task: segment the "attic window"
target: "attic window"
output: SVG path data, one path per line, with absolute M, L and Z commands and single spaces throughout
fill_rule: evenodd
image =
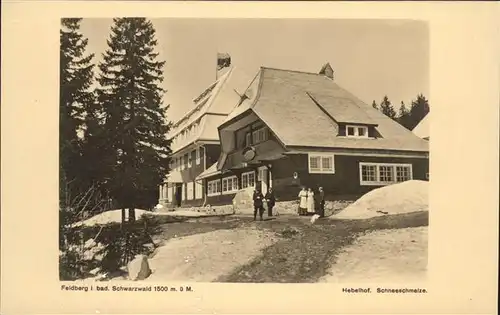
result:
M 366 126 L 361 126 L 347 125 L 346 128 L 346 136 L 349 137 L 368 138 L 368 127 Z

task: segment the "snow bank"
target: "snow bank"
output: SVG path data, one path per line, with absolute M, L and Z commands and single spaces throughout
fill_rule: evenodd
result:
M 342 211 L 336 215 L 331 216 L 332 219 L 363 219 L 390 214 L 396 214 L 413 212 L 418 211 L 428 211 L 428 181 L 412 180 L 375 189 L 367 193 Z
M 175 216 L 190 217 L 194 217 L 209 216 L 213 215 L 213 214 L 205 212 L 200 212 L 192 210 L 174 210 L 176 211 L 164 212 L 159 212 L 153 213 L 151 214 L 158 215 Z
M 97 225 L 104 225 L 112 223 L 121 223 L 121 209 L 113 210 L 107 211 L 97 215 L 85 220 L 75 223 L 70 227 L 77 227 L 84 226 L 89 227 Z M 141 216 L 145 214 L 157 216 L 166 216 L 189 217 L 202 217 L 207 216 L 220 215 L 221 213 L 200 212 L 191 210 L 180 210 L 164 212 L 155 212 L 144 210 L 139 209 L 135 209 L 135 214 L 136 220 L 139 220 Z M 126 212 L 126 218 L 128 218 L 128 209 Z
M 121 208 L 116 210 L 112 210 L 104 212 L 90 218 L 73 224 L 72 227 L 86 226 L 105 225 L 111 223 L 121 223 Z M 144 210 L 139 209 L 135 209 L 135 216 L 137 221 L 144 213 L 152 213 L 152 212 Z M 126 218 L 128 218 L 128 209 L 126 212 Z

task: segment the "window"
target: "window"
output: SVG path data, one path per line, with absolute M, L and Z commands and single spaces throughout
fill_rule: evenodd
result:
M 205 153 L 204 149 L 205 151 L 204 147 L 199 147 L 200 163 L 204 163 L 203 162 L 205 158 Z M 202 164 L 204 165 L 203 168 L 206 169 L 206 164 Z
M 252 144 L 255 144 L 266 141 L 268 138 L 268 130 L 265 126 L 264 128 L 261 128 L 252 132 Z M 250 136 L 247 136 L 247 141 L 249 137 Z
M 230 176 L 232 177 L 223 178 L 222 181 L 222 193 L 229 193 L 234 192 L 238 190 L 238 181 L 236 176 Z
M 192 154 L 191 152 L 187 154 L 188 156 L 188 166 L 189 168 L 192 167 Z
M 393 182 L 394 180 L 393 168 L 392 166 L 380 165 L 379 167 L 380 181 L 385 182 Z
M 244 189 L 250 187 L 255 187 L 255 172 L 251 171 L 252 172 L 247 172 L 242 174 L 241 184 L 241 188 Z
M 188 167 L 188 154 L 185 154 L 184 157 L 183 169 L 187 169 Z
M 368 163 L 360 162 L 360 185 L 372 185 L 379 186 L 386 185 L 394 183 L 407 181 L 412 179 L 412 164 L 396 164 L 374 163 Z
M 200 148 L 198 148 L 200 147 L 196 148 L 196 165 L 199 165 L 200 163 Z
M 366 135 L 366 130 L 367 132 L 366 128 L 362 128 L 358 127 L 358 136 L 363 137 L 367 136 Z
M 203 187 L 201 183 L 197 181 L 195 181 L 195 192 L 194 199 L 201 199 L 203 195 Z
M 364 126 L 357 126 L 347 125 L 346 128 L 346 136 L 351 137 L 357 137 L 368 138 L 368 127 Z
M 207 184 L 207 195 L 210 196 L 216 195 L 221 193 L 221 181 L 219 180 L 212 180 L 214 181 L 209 181 Z
M 309 170 L 312 171 L 320 172 L 321 171 L 320 158 L 319 156 L 310 156 L 309 159 Z
M 329 156 L 331 157 L 322 157 L 322 171 L 327 172 L 333 172 L 333 157 Z
M 396 166 L 396 180 L 397 182 L 401 182 L 406 181 L 411 179 L 411 172 L 410 168 L 402 166 Z
M 166 191 L 167 189 L 166 195 L 167 197 L 167 201 L 171 201 L 173 200 L 172 197 L 172 191 L 171 186 L 170 188 L 167 184 L 166 187 Z
M 189 200 L 193 200 L 194 198 L 194 182 L 189 182 L 185 185 L 187 185 L 187 199 Z
M 361 181 L 370 182 L 370 181 L 373 182 L 377 181 L 377 174 L 376 176 L 377 169 L 376 165 L 363 165 L 361 168 Z
M 309 173 L 334 173 L 334 157 L 333 155 L 325 154 L 309 154 Z
M 249 131 L 247 134 L 246 132 L 245 141 L 245 146 L 250 146 L 251 144 L 251 135 Z

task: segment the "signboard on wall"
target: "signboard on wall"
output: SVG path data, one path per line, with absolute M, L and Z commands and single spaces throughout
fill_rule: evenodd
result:
M 252 147 L 248 147 L 244 149 L 242 153 L 245 161 L 250 161 L 254 159 L 256 155 L 256 152 L 254 148 Z

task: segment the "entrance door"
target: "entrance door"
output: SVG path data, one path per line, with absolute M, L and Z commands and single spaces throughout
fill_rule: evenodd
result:
M 261 186 L 261 192 L 264 194 L 266 194 L 268 190 L 268 184 L 269 186 L 268 177 L 268 171 L 267 167 L 263 166 L 258 168 L 258 182 L 260 182 Z
M 175 189 L 175 205 L 179 207 L 181 206 L 182 194 L 182 188 L 183 188 L 182 184 L 176 184 Z

